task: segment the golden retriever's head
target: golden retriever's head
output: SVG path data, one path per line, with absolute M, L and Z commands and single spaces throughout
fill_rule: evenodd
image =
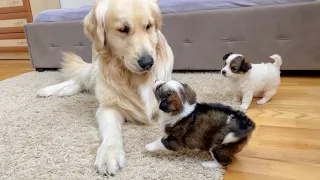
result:
M 121 60 L 123 64 L 126 68 L 134 73 L 142 73 L 150 70 L 152 67 L 156 58 L 156 48 L 158 41 L 158 31 L 160 30 L 162 21 L 161 17 L 161 13 L 156 0 L 97 0 L 95 5 L 93 8 L 84 20 L 84 24 L 85 32 L 92 41 L 95 49 L 98 53 L 112 53 L 109 55 L 116 59 Z

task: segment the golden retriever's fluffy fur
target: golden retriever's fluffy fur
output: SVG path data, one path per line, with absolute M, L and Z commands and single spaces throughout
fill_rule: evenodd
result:
M 53 95 L 64 96 L 73 95 L 86 90 L 95 90 L 96 95 L 100 105 L 96 115 L 99 124 L 99 128 L 101 139 L 101 144 L 98 150 L 96 158 L 95 166 L 100 174 L 115 174 L 119 169 L 125 165 L 125 153 L 123 147 L 121 131 L 121 125 L 126 120 L 146 124 L 156 120 L 157 105 L 152 89 L 154 83 L 157 78 L 163 81 L 170 80 L 173 66 L 173 55 L 170 48 L 161 32 L 162 18 L 161 13 L 156 0 L 97 0 L 95 5 L 84 20 L 84 28 L 87 35 L 93 42 L 94 58 L 92 64 L 86 63 L 78 56 L 72 53 L 64 53 L 64 61 L 62 71 L 70 80 L 41 89 L 38 94 L 41 96 L 48 96 Z M 149 63 L 147 68 L 141 65 L 141 60 L 146 59 Z

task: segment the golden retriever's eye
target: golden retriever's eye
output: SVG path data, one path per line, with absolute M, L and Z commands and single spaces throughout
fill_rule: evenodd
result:
M 123 27 L 125 28 L 118 29 L 119 32 L 125 34 L 129 34 L 130 28 L 127 26 Z
M 146 30 L 148 31 L 151 27 L 153 25 L 149 24 L 146 26 Z

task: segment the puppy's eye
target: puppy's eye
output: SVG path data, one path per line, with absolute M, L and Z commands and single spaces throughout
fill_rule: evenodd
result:
M 162 97 L 163 100 L 166 99 L 171 96 L 171 93 L 166 93 L 168 94 L 164 94 Z
M 120 29 L 118 29 L 119 32 L 125 34 L 129 34 L 130 28 L 127 26 L 124 27 Z
M 238 70 L 233 67 L 231 67 L 231 70 L 234 72 L 238 72 L 236 71 Z
M 148 31 L 152 26 L 153 25 L 149 24 L 146 26 L 146 30 Z
M 166 96 L 162 96 L 161 99 L 161 101 L 165 101 L 169 98 Z

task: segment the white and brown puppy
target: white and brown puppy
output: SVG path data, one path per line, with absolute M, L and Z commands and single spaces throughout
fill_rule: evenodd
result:
M 232 162 L 233 155 L 241 151 L 248 141 L 255 126 L 254 122 L 247 117 L 243 112 L 232 109 L 231 107 L 220 104 L 208 103 L 197 103 L 196 98 L 196 93 L 187 85 L 172 80 L 165 83 L 157 80 L 155 87 L 155 95 L 159 103 L 161 127 L 164 133 L 161 137 L 150 144 L 146 145 L 146 149 L 152 152 L 162 150 L 168 150 L 177 151 L 185 149 L 198 149 L 209 152 L 214 161 L 203 162 L 202 165 L 206 167 L 220 167 L 220 165 L 227 166 Z
M 269 63 L 253 64 L 244 57 L 243 55 L 235 53 L 227 53 L 223 58 L 225 61 L 225 65 L 221 71 L 222 75 L 228 78 L 228 83 L 231 89 L 234 93 L 236 101 L 241 101 L 241 109 L 245 111 L 249 108 L 253 97 L 262 97 L 262 99 L 258 100 L 256 104 L 263 104 L 269 101 L 276 93 L 278 87 L 280 83 L 280 68 L 282 64 L 282 59 L 280 55 L 275 54 L 269 57 L 275 61 L 274 63 Z
M 157 103 L 153 91 L 154 80 L 159 79 L 165 81 L 170 80 L 171 76 L 174 58 L 171 49 L 161 31 L 162 21 L 162 15 L 157 0 L 97 0 L 91 11 L 84 20 L 84 28 L 85 32 L 92 41 L 94 52 L 97 60 L 90 64 L 85 62 L 77 55 L 70 53 L 65 53 L 64 61 L 62 71 L 69 79 L 64 82 L 46 87 L 40 90 L 38 96 L 68 96 L 77 94 L 85 90 L 94 90 L 99 102 L 99 107 L 96 114 L 96 118 L 98 122 L 101 142 L 96 155 L 95 166 L 98 172 L 102 174 L 114 174 L 125 165 L 126 160 L 121 127 L 124 122 L 128 121 L 146 124 L 156 120 L 158 110 Z

